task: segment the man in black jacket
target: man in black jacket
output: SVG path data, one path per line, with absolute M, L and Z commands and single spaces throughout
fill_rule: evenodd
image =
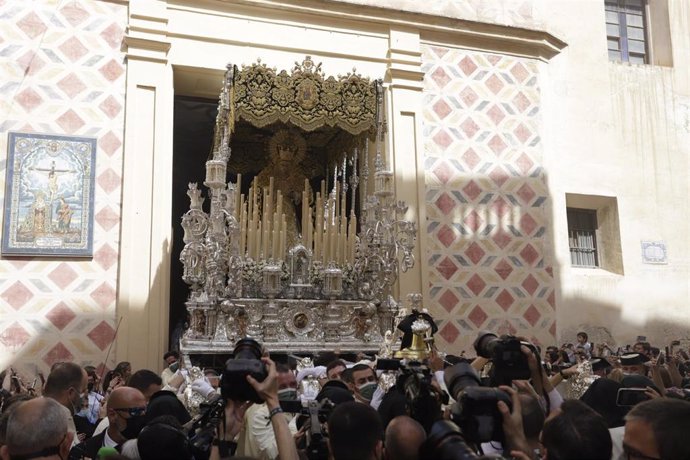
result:
M 99 434 L 74 447 L 70 453 L 70 458 L 80 458 L 97 459 L 97 453 L 101 447 L 112 447 L 117 448 L 127 440 L 136 438 L 146 422 L 146 399 L 139 389 L 128 387 L 119 387 L 112 392 L 107 402 L 107 415 L 109 422 L 108 428 Z

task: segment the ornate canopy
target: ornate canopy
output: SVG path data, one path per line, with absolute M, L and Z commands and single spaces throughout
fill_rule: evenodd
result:
M 323 125 L 338 127 L 351 134 L 356 135 L 368 130 L 375 131 L 377 117 L 377 93 L 380 87 L 380 80 L 373 81 L 353 72 L 344 76 L 332 77 L 325 77 L 320 64 L 315 64 L 309 55 L 301 64 L 296 62 L 290 74 L 285 69 L 278 73 L 260 62 L 234 70 L 231 107 L 235 121 L 242 119 L 260 128 L 279 121 L 292 124 L 306 131 L 311 131 Z

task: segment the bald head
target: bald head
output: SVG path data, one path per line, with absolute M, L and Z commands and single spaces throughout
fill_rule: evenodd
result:
M 68 432 L 68 415 L 59 403 L 50 398 L 36 398 L 19 404 L 12 412 L 9 418 L 6 439 L 6 445 L 2 447 L 2 458 L 40 453 L 45 455 L 33 455 L 38 456 L 60 455 L 66 459 L 72 440 L 73 434 Z
M 385 453 L 387 459 L 411 460 L 415 460 L 419 458 L 419 449 L 426 438 L 426 434 L 422 426 L 415 420 L 408 416 L 403 415 L 392 419 L 385 431 Z
M 146 398 L 140 390 L 132 387 L 122 386 L 124 387 L 119 387 L 113 390 L 107 402 L 107 407 L 108 411 L 122 409 L 146 406 Z

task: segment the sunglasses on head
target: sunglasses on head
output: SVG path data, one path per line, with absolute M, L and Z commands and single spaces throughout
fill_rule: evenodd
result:
M 131 407 L 129 408 L 118 408 L 114 409 L 115 411 L 126 412 L 131 416 L 133 417 L 137 417 L 145 414 L 146 410 L 146 407 Z

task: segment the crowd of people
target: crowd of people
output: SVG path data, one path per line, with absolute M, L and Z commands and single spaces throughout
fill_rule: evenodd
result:
M 262 359 L 265 377 L 243 376 L 254 397 L 244 399 L 232 398 L 226 369 L 207 368 L 193 378 L 176 351 L 166 352 L 162 374 L 146 369 L 134 370 L 126 361 L 101 376 L 95 368 L 67 362 L 53 364 L 47 379 L 40 376 L 28 384 L 10 368 L 1 374 L 2 390 L 0 425 L 0 459 L 136 459 L 149 460 L 246 458 L 291 460 L 299 458 L 345 460 L 386 459 L 466 459 L 492 455 L 523 460 L 608 459 L 690 460 L 690 444 L 683 438 L 690 430 L 690 359 L 677 340 L 657 349 L 644 340 L 622 348 L 590 343 L 586 333 L 580 332 L 575 342 L 542 349 L 518 338 L 492 336 L 474 358 L 448 355 L 434 349 L 418 360 L 390 360 L 322 352 L 308 358 L 310 364 L 292 359 L 277 364 L 265 355 Z M 204 402 L 191 408 L 193 398 Z

